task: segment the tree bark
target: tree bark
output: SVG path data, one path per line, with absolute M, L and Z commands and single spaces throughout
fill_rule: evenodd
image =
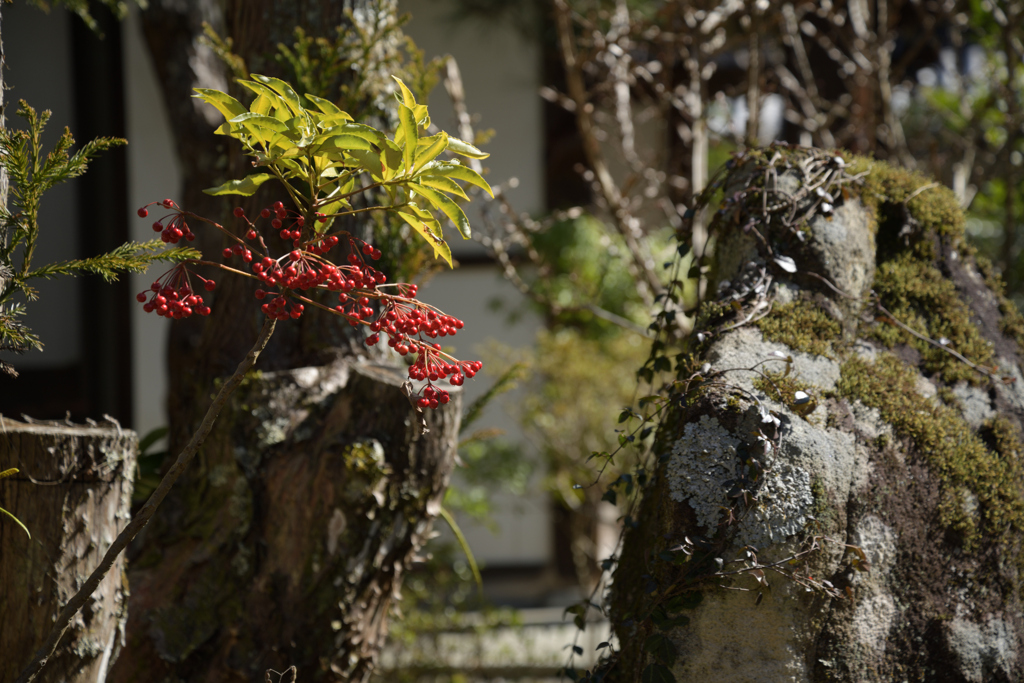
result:
M 818 681 L 912 680 L 1015 681 L 1024 677 L 1022 599 L 1024 581 L 1024 470 L 1019 461 L 1024 421 L 1024 319 L 1004 294 L 989 265 L 976 261 L 963 233 L 964 218 L 953 193 L 917 175 L 864 159 L 837 160 L 833 153 L 779 146 L 749 153 L 723 182 L 724 201 L 715 221 L 717 298 L 698 321 L 693 360 L 680 370 L 678 392 L 661 424 L 655 452 L 661 456 L 627 535 L 614 579 L 612 615 L 622 650 L 609 662 L 615 680 Z
M 403 574 L 428 533 L 453 467 L 460 401 L 454 392 L 452 402 L 422 419 L 399 388 L 405 370 L 372 364 L 357 332 L 339 318 L 314 311 L 279 327 L 257 366 L 263 373 L 242 387 L 211 434 L 204 449 L 132 550 L 129 577 L 133 586 L 127 646 L 111 674 L 112 682 L 145 681 L 164 678 L 197 681 L 258 680 L 268 668 L 298 667 L 300 680 L 365 680 L 371 672 Z M 294 26 L 305 26 L 309 34 L 327 34 L 346 21 L 342 9 L 349 6 L 368 20 L 395 12 L 393 0 L 227 1 L 157 0 L 143 14 L 144 28 L 161 80 L 186 178 L 181 206 L 230 226 L 232 203 L 202 194 L 202 190 L 246 173 L 248 163 L 226 138 L 212 135 L 220 121 L 190 96 L 194 87 L 231 89 L 225 68 L 200 41 L 203 20 L 228 39 L 252 72 L 283 76 L 271 57 L 279 42 L 292 43 Z M 261 321 L 253 286 L 241 278 L 219 277 L 211 317 L 174 323 L 171 347 L 170 449 L 174 453 L 188 437 L 207 403 L 212 385 L 234 365 Z M 214 259 L 224 246 L 219 235 L 197 229 L 197 244 Z M 264 196 L 243 204 L 250 216 L 274 199 Z
M 5 516 L 0 524 L 0 625 L 0 650 L 5 674 L 16 675 L 29 661 L 50 630 L 55 616 L 84 581 L 129 519 L 137 446 L 135 433 L 112 426 L 79 426 L 48 423 L 26 424 L 0 416 L 0 466 L 19 468 L 19 474 L 0 481 L 0 505 L 24 522 L 32 534 L 32 538 Z M 120 647 L 124 634 L 128 598 L 123 559 L 118 561 L 73 624 L 38 681 L 93 683 L 102 679 Z

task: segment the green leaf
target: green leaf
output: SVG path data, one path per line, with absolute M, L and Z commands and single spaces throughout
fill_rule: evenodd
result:
M 158 427 L 150 431 L 139 441 L 138 450 L 140 454 L 144 454 L 158 441 L 166 436 L 169 432 L 169 428 L 165 426 L 161 427 Z
M 299 98 L 297 94 L 288 83 L 279 79 L 256 74 L 251 74 L 251 78 L 270 88 L 280 95 L 291 110 L 293 115 L 300 115 L 303 111 Z
M 398 84 L 400 88 L 404 105 L 409 108 L 411 113 L 417 106 L 417 104 L 413 94 L 400 78 L 396 76 L 391 76 Z
M 442 506 L 439 513 L 449 526 L 456 538 L 464 554 L 476 582 L 481 598 L 483 597 L 483 584 L 478 565 L 467 541 L 459 526 L 452 515 Z
M 236 79 L 237 83 L 255 94 L 258 99 L 254 101 L 254 105 L 261 98 L 265 98 L 264 107 L 269 101 L 269 108 L 265 113 L 269 115 L 272 114 L 276 117 L 278 111 L 285 110 L 289 118 L 293 115 L 283 98 L 282 98 L 270 88 L 260 83 L 254 81 L 243 79 Z M 255 111 L 251 105 L 249 111 Z
M 645 667 L 641 675 L 641 683 L 676 683 L 676 678 L 669 668 L 659 663 L 651 663 Z
M 489 153 L 485 153 L 472 145 L 455 137 L 449 136 L 449 140 L 448 149 L 462 156 L 477 159 L 483 159 L 489 157 Z
M 318 154 L 356 150 L 372 151 L 371 145 L 363 137 L 342 133 L 338 133 L 327 138 L 321 145 L 317 147 L 315 153 Z
M 252 112 L 245 112 L 231 119 L 226 123 L 235 124 L 241 124 L 247 126 L 257 126 L 273 132 L 284 132 L 288 131 L 288 126 L 286 122 L 276 118 Z
M 396 211 L 400 218 L 413 228 L 420 236 L 432 246 L 435 258 L 443 258 L 448 264 L 450 268 L 453 266 L 450 248 L 445 241 L 431 230 L 430 225 L 418 216 L 411 212 L 406 212 L 405 209 Z
M 28 535 L 29 539 L 31 539 L 31 534 L 27 528 L 20 520 L 7 510 L 0 508 L 0 512 L 8 516 Z
M 380 148 L 384 146 L 388 141 L 385 135 L 373 127 L 363 124 L 352 122 L 345 122 L 338 126 L 325 128 L 325 133 L 332 133 L 336 132 L 343 133 L 360 137 Z
M 393 142 L 385 139 L 383 142 L 382 150 L 385 156 L 384 158 L 386 167 L 393 171 L 397 171 L 401 166 L 403 159 L 403 150 Z
M 418 186 L 415 191 L 444 213 L 455 225 L 464 239 L 469 239 L 471 235 L 470 225 L 464 212 L 457 204 L 444 194 L 428 187 Z
M 340 116 L 351 121 L 352 117 L 338 107 L 331 101 L 306 93 L 305 97 L 319 109 L 322 113 L 329 115 Z
M 447 148 L 448 140 L 447 134 L 442 131 L 436 135 L 426 138 L 420 139 L 417 144 L 415 155 L 415 163 L 410 173 L 415 174 L 428 163 L 432 161 Z
M 468 197 L 460 186 L 456 183 L 448 178 L 441 176 L 420 176 L 416 179 L 421 186 L 425 186 L 453 194 L 468 201 Z
M 248 176 L 240 180 L 230 180 L 219 186 L 213 188 L 205 189 L 203 193 L 213 196 L 231 195 L 252 196 L 264 182 L 274 177 L 272 174 L 261 173 Z
M 214 89 L 198 88 L 194 88 L 197 94 L 193 96 L 213 106 L 228 120 L 233 118 L 248 111 L 244 106 L 235 99 L 226 93 Z
M 380 154 L 372 150 L 352 150 L 348 152 L 352 158 L 356 159 L 361 167 L 371 174 L 374 178 L 379 180 L 382 176 L 383 172 L 383 165 Z
M 259 94 L 250 106 L 250 112 L 265 115 L 270 113 L 274 103 L 270 98 L 265 95 Z
M 410 108 L 404 105 L 399 105 L 400 132 L 403 138 L 400 146 L 403 150 L 403 157 L 406 173 L 411 173 L 414 165 L 416 150 L 418 139 L 418 128 L 414 118 L 414 114 Z
M 435 162 L 425 167 L 423 174 L 425 176 L 442 176 L 461 180 L 484 190 L 493 198 L 493 191 L 489 185 L 482 176 L 472 169 L 457 163 L 447 162 Z M 449 135 L 449 146 L 452 139 Z

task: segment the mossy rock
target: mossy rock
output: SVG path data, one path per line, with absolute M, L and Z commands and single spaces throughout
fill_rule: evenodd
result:
M 680 399 L 661 423 L 656 448 L 661 456 L 616 569 L 611 608 L 622 648 L 607 670 L 612 677 L 629 680 L 672 673 L 678 681 L 1024 681 L 1024 467 L 1020 462 L 1024 404 L 1021 345 L 1024 323 L 987 263 L 978 263 L 964 237 L 964 218 L 953 193 L 920 175 L 845 153 L 778 146 L 739 157 L 722 183 L 724 200 L 710 224 L 716 247 L 711 285 L 717 317 L 705 317 L 692 368 L 708 363 L 699 380 L 680 375 Z

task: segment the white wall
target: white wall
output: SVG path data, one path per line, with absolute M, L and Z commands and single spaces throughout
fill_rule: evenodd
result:
M 467 107 L 477 130 L 494 129 L 496 135 L 484 149 L 492 155 L 484 161 L 488 181 L 495 185 L 516 177 L 518 185 L 506 194 L 517 211 L 536 214 L 544 210 L 543 163 L 543 111 L 540 97 L 541 49 L 511 26 L 455 17 L 456 5 L 450 0 L 399 0 L 400 11 L 412 14 L 412 21 L 404 28 L 428 58 L 450 54 L 457 61 L 464 83 Z M 478 350 L 491 338 L 516 348 L 532 346 L 542 321 L 529 313 L 513 324 L 508 323 L 508 310 L 521 305 L 523 296 L 502 278 L 496 266 L 464 267 L 438 276 L 420 291 L 425 300 L 466 321 L 466 327 L 452 341 L 459 357 L 479 357 Z M 492 565 L 532 565 L 547 563 L 552 557 L 552 529 L 549 496 L 534 485 L 526 496 L 517 497 L 498 487 L 492 498 L 499 534 L 467 519 L 457 518 L 479 562 Z M 529 450 L 515 419 L 503 407 L 517 398 L 515 392 L 492 405 L 474 428 L 498 427 Z M 440 128 L 457 135 L 457 128 L 447 92 L 439 85 L 429 100 L 432 122 Z M 484 253 L 479 244 L 462 241 L 453 229 L 447 236 L 457 258 Z M 485 372 L 466 383 L 466 404 L 489 388 L 495 377 Z M 479 227 L 479 214 L 471 205 L 466 213 Z M 496 297 L 505 304 L 496 312 L 491 304 Z
M 4 74 L 7 126 L 25 129 L 24 119 L 16 115 L 19 100 L 24 100 L 38 112 L 49 110 L 53 112 L 44 137 L 44 149 L 49 151 L 67 126 L 73 128 L 74 102 L 71 70 L 71 16 L 65 11 L 54 11 L 48 15 L 24 2 L 3 7 L 3 40 L 7 68 Z M 82 358 L 80 345 L 82 324 L 78 281 L 64 277 L 51 280 L 36 280 L 32 284 L 39 291 L 39 299 L 29 304 L 25 322 L 44 344 L 44 352 L 30 352 L 23 355 L 3 354 L 3 358 L 26 370 L 43 367 L 61 367 L 75 364 Z M 35 266 L 78 257 L 77 193 L 75 180 L 51 189 L 44 197 L 40 212 L 40 234 L 33 260 Z M 20 265 L 20 257 L 16 257 L 15 266 Z
M 126 136 L 128 140 L 128 185 L 129 235 L 135 241 L 151 240 L 156 234 L 150 226 L 160 213 L 152 210 L 148 219 L 140 219 L 136 212 L 139 207 L 165 198 L 180 199 L 181 185 L 181 172 L 166 111 L 163 107 L 155 71 L 143 37 L 135 8 L 122 25 L 126 111 Z M 166 424 L 167 377 L 166 362 L 169 321 L 154 314 L 146 314 L 133 296 L 140 291 L 146 290 L 167 265 L 156 265 L 148 273 L 132 277 L 131 324 L 135 429 L 141 435 Z

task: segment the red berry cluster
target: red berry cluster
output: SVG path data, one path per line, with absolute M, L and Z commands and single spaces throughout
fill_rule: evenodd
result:
M 338 292 L 339 303 L 333 311 L 347 318 L 351 326 L 367 325 L 372 331 L 365 343 L 369 346 L 379 343 L 381 330 L 389 336 L 388 345 L 402 356 L 414 354 L 415 360 L 409 368 L 409 378 L 427 383 L 420 393 L 413 396 L 419 408 L 435 408 L 450 401 L 449 393 L 434 386 L 433 382 L 446 379 L 452 386 L 461 386 L 467 376 L 472 378 L 482 365 L 480 361 L 459 361 L 442 352 L 440 345 L 423 339 L 451 336 L 464 327 L 463 321 L 436 311 L 416 301 L 417 285 L 405 283 L 387 284 L 386 276 L 366 261 L 381 259 L 381 251 L 368 243 L 349 237 L 347 263 L 338 266 L 325 257 L 339 242 L 338 236 L 314 234 L 303 241 L 303 232 L 309 227 L 306 218 L 285 208 L 281 201 L 259 212 L 284 241 L 292 241 L 293 250 L 278 258 L 254 259 L 253 252 L 244 241 L 255 242 L 262 253 L 267 254 L 267 246 L 241 207 L 233 209 L 234 216 L 246 222 L 245 241 L 231 235 L 237 243 L 223 250 L 223 258 L 241 257 L 258 280 L 267 287 L 255 290 L 257 300 L 269 299 L 260 306 L 265 315 L 276 320 L 300 318 L 306 308 L 294 298 L 313 303 L 298 293 L 314 289 Z M 183 318 L 195 313 L 208 316 L 210 310 L 189 284 L 189 271 L 179 264 L 137 297 L 147 312 L 155 311 L 161 316 Z M 160 231 L 165 242 L 176 243 L 180 238 L 195 239 L 185 223 L 186 214 L 170 200 L 164 200 L 161 205 L 176 212 L 153 226 Z M 208 291 L 214 289 L 214 282 L 198 276 Z M 383 293 L 382 288 L 396 288 L 397 294 Z M 138 210 L 140 218 L 148 215 L 147 207 Z M 378 300 L 379 312 L 371 306 L 371 300 Z M 318 223 L 328 219 L 321 214 L 316 214 Z
M 149 290 L 137 294 L 136 298 L 140 303 L 144 303 L 143 309 L 147 312 L 156 312 L 159 316 L 177 319 L 190 317 L 193 313 L 203 316 L 209 315 L 211 311 L 210 307 L 205 305 L 201 296 L 195 293 L 191 285 L 189 272 L 184 265 L 180 264 L 173 268 L 161 278 L 152 284 Z M 197 278 L 203 281 L 204 287 L 208 292 L 215 288 L 215 281 L 203 278 L 196 274 Z
M 175 244 L 183 238 L 191 242 L 196 238 L 185 221 L 185 216 L 179 209 L 172 214 L 164 217 L 153 223 L 152 227 L 155 232 L 159 232 L 161 240 L 166 243 Z M 166 199 L 161 202 L 154 202 L 147 206 L 154 204 L 159 204 L 167 209 L 175 209 L 174 201 Z M 144 218 L 148 216 L 148 209 L 144 207 L 138 210 L 138 215 Z M 167 221 L 166 226 L 163 221 Z

